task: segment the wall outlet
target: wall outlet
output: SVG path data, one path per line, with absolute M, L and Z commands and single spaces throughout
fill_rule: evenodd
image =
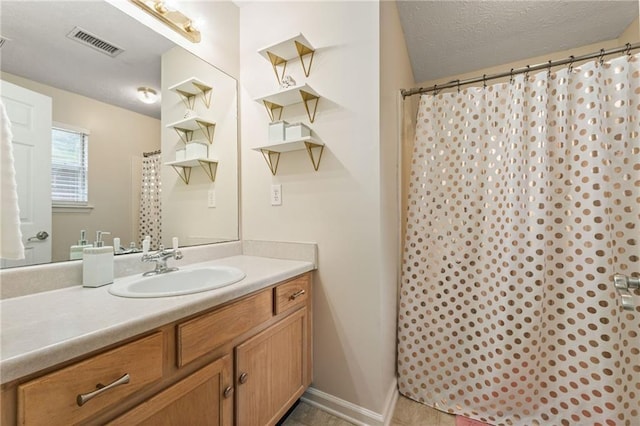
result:
M 274 206 L 278 206 L 282 205 L 282 185 L 280 184 L 273 184 L 275 185 L 271 185 L 271 205 Z
M 207 204 L 208 208 L 215 208 L 216 206 L 216 198 L 215 189 L 210 189 L 208 192 Z

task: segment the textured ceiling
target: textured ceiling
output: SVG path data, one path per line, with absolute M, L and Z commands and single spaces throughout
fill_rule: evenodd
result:
M 416 1 L 398 0 L 398 8 L 416 83 L 442 78 L 475 70 L 551 53 L 575 47 L 617 38 L 638 15 L 639 0 L 625 1 L 478 1 Z
M 135 88 L 141 86 L 160 87 L 160 55 L 175 45 L 104 1 L 16 1 L 0 0 L 0 29 L 3 36 L 11 39 L 0 50 L 1 70 L 155 117 L 160 115 L 159 106 L 142 104 L 135 99 Z M 416 82 L 422 82 L 615 38 L 638 16 L 638 1 L 554 1 L 414 1 L 398 0 L 398 7 Z M 123 48 L 125 52 L 113 59 L 70 40 L 65 37 L 75 26 L 79 26 Z
M 0 4 L 1 24 L 0 28 L 2 36 L 11 39 L 1 47 L 0 66 L 3 71 L 76 93 L 154 117 L 160 118 L 160 104 L 147 105 L 137 100 L 135 96 L 136 87 L 147 86 L 160 90 L 160 55 L 173 47 L 173 43 L 106 2 L 98 1 L 10 1 L 2 0 Z M 76 25 L 101 38 L 124 49 L 123 53 L 113 58 L 65 37 Z

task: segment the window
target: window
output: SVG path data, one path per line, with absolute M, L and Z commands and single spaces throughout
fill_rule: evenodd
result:
M 52 154 L 51 163 L 52 185 L 51 192 L 53 205 L 69 205 L 86 206 L 88 202 L 88 131 L 75 129 L 62 125 L 58 125 L 52 129 Z

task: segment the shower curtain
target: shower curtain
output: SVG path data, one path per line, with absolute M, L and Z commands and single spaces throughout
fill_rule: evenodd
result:
M 140 197 L 140 213 L 138 239 L 140 246 L 142 246 L 142 241 L 147 235 L 151 237 L 150 249 L 157 250 L 162 240 L 162 217 L 161 194 L 161 154 L 153 154 L 144 158 L 142 162 L 142 185 Z
M 594 61 L 577 68 L 515 76 L 511 82 L 422 97 L 419 106 L 408 199 L 408 212 L 399 307 L 398 369 L 401 394 L 447 412 L 465 415 L 491 424 L 510 425 L 640 425 L 640 308 L 624 312 L 612 281 L 614 272 L 636 277 L 640 270 L 640 55 L 626 55 L 604 63 Z

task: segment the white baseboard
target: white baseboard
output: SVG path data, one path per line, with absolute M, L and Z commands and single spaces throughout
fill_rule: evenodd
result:
M 301 398 L 303 401 L 335 416 L 359 426 L 386 426 L 390 424 L 399 394 L 397 386 L 397 381 L 395 378 L 390 387 L 385 400 L 385 405 L 383 413 L 378 413 L 339 398 L 311 387 L 307 390 Z

